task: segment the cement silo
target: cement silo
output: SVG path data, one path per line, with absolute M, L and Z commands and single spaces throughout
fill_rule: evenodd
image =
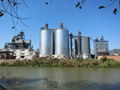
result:
M 60 28 L 57 28 L 55 31 L 55 57 L 58 58 L 68 58 L 69 56 L 69 32 L 65 27 L 64 29 L 62 22 L 60 25 Z
M 70 58 L 73 58 L 73 54 L 74 56 L 73 51 L 73 34 L 71 32 L 69 35 L 69 52 Z
M 53 44 L 54 38 L 53 40 L 54 35 L 54 31 L 55 30 L 51 29 L 48 28 L 48 24 L 46 24 L 45 27 L 41 28 L 40 35 L 40 57 L 48 57 L 52 55 L 53 55 Z
M 85 59 L 90 57 L 90 37 L 81 36 L 81 45 L 83 58 Z
M 81 44 L 81 32 L 78 32 L 78 36 L 74 36 L 74 40 L 75 48 L 75 57 L 82 57 L 82 53 Z

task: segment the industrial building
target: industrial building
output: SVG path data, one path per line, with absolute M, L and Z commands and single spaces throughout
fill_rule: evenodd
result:
M 78 36 L 73 35 L 72 33 L 70 34 L 69 35 L 69 30 L 63 26 L 63 23 L 61 23 L 59 27 L 60 28 L 49 28 L 47 23 L 44 27 L 41 28 L 40 33 L 40 55 L 38 56 L 43 57 L 59 58 L 61 59 L 62 58 L 75 58 L 77 57 L 90 58 L 90 37 L 83 36 L 82 37 L 80 32 L 79 31 Z
M 62 23 L 61 23 L 59 28 L 53 29 L 54 28 L 49 28 L 47 23 L 44 28 L 43 26 L 40 31 L 40 55 L 38 56 L 42 57 L 46 57 L 57 58 L 69 58 L 69 31 L 64 27 Z
M 95 55 L 92 54 L 91 55 L 90 42 L 91 38 L 87 36 L 83 36 L 80 31 L 79 33 L 78 31 L 78 35 L 74 35 L 71 33 L 69 33 L 69 30 L 65 27 L 64 26 L 61 22 L 58 28 L 49 28 L 49 25 L 47 24 L 45 24 L 45 26 L 41 28 L 40 33 L 40 47 L 38 51 L 36 53 L 34 50 L 32 45 L 31 44 L 31 40 L 27 40 L 26 41 L 24 32 L 20 32 L 20 33 L 13 37 L 10 43 L 5 43 L 4 48 L 5 49 L 0 49 L 0 59 L 18 59 L 22 60 L 27 59 L 31 59 L 37 55 L 42 58 L 44 57 L 47 58 L 56 58 L 60 59 L 67 58 L 83 58 L 85 59 L 90 58 Z M 100 39 L 95 39 L 94 42 L 94 48 L 95 54 L 96 57 L 105 55 L 109 55 L 109 50 L 108 41 L 104 40 L 104 39 L 103 35 Z
M 35 50 L 34 52 L 33 48 L 31 44 L 31 40 L 25 40 L 25 36 L 24 32 L 20 32 L 19 34 L 13 37 L 11 42 L 9 43 L 5 43 L 4 48 L 5 49 L 1 49 L 0 52 L 0 59 L 21 59 L 19 60 L 28 59 L 32 59 L 35 55 Z
M 91 53 L 90 52 L 90 37 L 82 36 L 80 31 L 79 33 L 78 31 L 78 36 L 74 36 L 74 41 L 75 47 L 74 45 L 75 49 L 75 57 L 83 57 L 84 59 L 89 58 L 90 58 Z
M 105 38 L 102 36 L 101 37 L 99 40 L 98 38 L 94 40 L 94 50 L 96 58 L 98 56 L 110 55 L 109 54 L 109 48 L 108 41 L 103 39 Z
M 120 49 L 111 49 L 113 50 L 109 50 L 111 51 L 109 52 L 111 56 L 120 56 Z

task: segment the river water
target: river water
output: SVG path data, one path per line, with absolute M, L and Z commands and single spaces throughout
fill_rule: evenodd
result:
M 118 68 L 41 68 L 23 67 L 0 67 L 0 90 L 2 90 L 2 88 L 4 88 L 3 90 L 120 90 L 120 69 Z

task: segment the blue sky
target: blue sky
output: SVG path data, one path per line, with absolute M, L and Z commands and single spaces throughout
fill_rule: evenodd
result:
M 98 10 L 98 6 L 102 4 L 102 5 L 106 3 L 107 0 L 103 2 L 100 0 L 88 0 L 84 5 L 83 9 L 80 10 L 80 9 L 75 8 L 75 2 L 71 0 L 55 0 L 47 6 L 45 6 L 44 2 L 45 0 L 27 0 L 26 1 L 28 5 L 30 7 L 28 8 L 23 5 L 20 5 L 19 11 L 19 15 L 22 17 L 26 17 L 30 19 L 23 21 L 28 25 L 27 27 L 21 24 L 22 23 L 17 24 L 17 26 L 18 30 L 11 30 L 12 24 L 10 16 L 6 15 L 0 18 L 0 32 L 1 30 L 0 39 L 0 48 L 3 48 L 3 46 L 5 43 L 6 42 L 10 42 L 12 37 L 22 30 L 24 31 L 26 35 L 26 39 L 31 39 L 32 41 L 32 43 L 35 49 L 39 48 L 39 38 L 40 28 L 46 23 L 48 23 L 51 28 L 55 28 L 59 26 L 59 23 L 63 22 L 65 26 L 66 27 L 70 30 L 68 31 L 71 32 L 76 35 L 78 31 L 81 31 L 83 36 L 89 36 L 94 39 L 101 36 L 102 34 L 105 38 L 105 39 L 109 41 L 109 43 L 110 49 L 117 48 L 119 48 L 120 46 L 119 35 L 120 37 L 120 13 L 118 13 L 115 17 L 112 12 L 114 5 L 106 9 L 100 10 Z M 48 1 L 50 0 L 46 0 L 47 2 Z

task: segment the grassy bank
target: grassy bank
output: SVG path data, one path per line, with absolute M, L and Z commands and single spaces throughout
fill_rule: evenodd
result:
M 56 59 L 45 59 L 35 58 L 32 60 L 16 60 L 12 61 L 8 60 L 10 61 L 1 62 L 0 65 L 1 66 L 24 66 L 39 67 L 120 67 L 120 62 L 115 61 L 111 59 L 107 59 L 106 57 L 102 58 L 101 60 L 91 59 L 85 59 L 85 60 L 81 58 L 67 60 L 66 58 L 66 60 L 64 59 L 60 60 Z

